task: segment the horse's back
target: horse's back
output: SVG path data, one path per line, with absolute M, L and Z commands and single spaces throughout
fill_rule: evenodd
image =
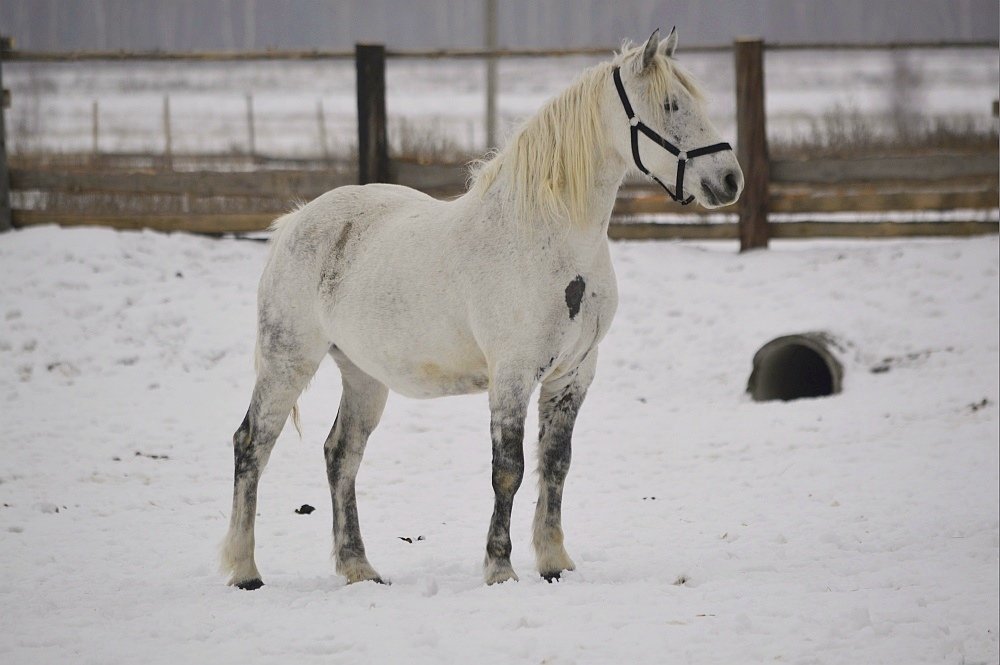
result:
M 297 271 L 311 267 L 317 269 L 333 255 L 343 263 L 348 244 L 357 249 L 358 241 L 369 235 L 374 228 L 397 216 L 400 211 L 438 206 L 447 204 L 409 187 L 382 183 L 376 184 L 344 186 L 331 190 L 278 219 L 272 224 L 271 253 L 267 270 L 281 269 L 283 264 L 293 264 Z

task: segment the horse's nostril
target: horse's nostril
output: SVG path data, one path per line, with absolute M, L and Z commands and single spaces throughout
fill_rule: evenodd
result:
M 727 193 L 731 195 L 735 194 L 738 189 L 739 185 L 737 178 L 736 173 L 731 171 L 724 178 L 724 184 L 725 184 Z

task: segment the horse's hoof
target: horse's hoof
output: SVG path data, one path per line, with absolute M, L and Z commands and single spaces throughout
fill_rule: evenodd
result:
M 261 579 L 252 579 L 234 583 L 234 587 L 235 586 L 240 589 L 249 591 L 256 590 L 264 586 L 264 584 Z
M 540 573 L 541 577 L 549 583 L 555 582 L 559 582 L 561 579 L 561 571 L 556 571 L 547 573 L 545 572 Z
M 518 577 L 511 567 L 508 565 L 506 566 L 489 567 L 485 575 L 485 581 L 487 585 L 491 585 L 503 583 L 509 581 L 519 581 Z
M 379 584 L 389 585 L 366 560 L 353 559 L 348 561 L 339 563 L 337 567 L 337 572 L 345 577 L 348 584 L 352 584 L 360 582 L 369 581 L 375 582 Z
M 371 582 L 382 585 L 391 586 L 391 581 L 388 581 L 377 575 L 371 576 L 363 576 L 355 578 L 350 577 L 346 577 L 347 583 L 349 585 L 365 582 Z

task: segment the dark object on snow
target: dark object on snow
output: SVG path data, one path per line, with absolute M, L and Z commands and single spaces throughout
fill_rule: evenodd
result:
M 844 370 L 838 355 L 844 352 L 843 347 L 832 337 L 825 333 L 813 332 L 779 337 L 767 343 L 758 350 L 753 359 L 753 368 L 748 383 L 747 390 L 755 401 L 790 400 L 801 398 L 833 395 L 841 392 Z
M 135 451 L 135 457 L 144 457 L 155 460 L 168 460 L 169 456 L 165 454 L 156 454 L 144 453 L 140 451 Z
M 302 506 L 294 511 L 296 514 L 300 514 L 305 515 L 312 513 L 316 509 L 312 506 L 307 504 L 303 504 Z
M 409 537 L 399 537 L 397 538 L 401 540 L 411 544 L 415 541 L 413 539 Z M 425 540 L 425 537 L 421 535 L 422 536 L 418 536 L 415 540 L 417 541 L 421 541 Z

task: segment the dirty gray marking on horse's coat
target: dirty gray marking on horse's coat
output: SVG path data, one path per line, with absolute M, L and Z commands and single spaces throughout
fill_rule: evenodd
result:
M 587 285 L 581 275 L 577 275 L 567 286 L 565 290 L 565 300 L 569 313 L 569 317 L 572 321 L 579 312 L 583 296 Z
M 547 362 L 543 365 L 539 367 L 539 369 L 536 375 L 536 380 L 540 380 L 545 374 L 553 365 L 555 360 L 555 356 L 551 356 Z
M 319 282 L 319 290 L 328 294 L 333 292 L 339 282 L 340 277 L 343 272 L 346 246 L 350 238 L 354 222 L 346 221 L 338 238 L 331 254 L 325 263 L 322 270 Z
M 253 453 L 251 442 L 250 412 L 249 408 L 244 419 L 234 436 L 234 448 L 235 474 L 237 478 L 257 467 L 257 461 Z
M 495 494 L 495 505 L 487 542 L 487 554 L 492 559 L 509 563 L 512 547 L 509 531 L 513 498 L 523 479 L 524 468 L 523 445 L 523 424 L 515 421 L 501 426 L 495 424 L 491 429 L 500 431 L 499 436 L 494 435 L 492 466 L 492 482 Z
M 537 553 L 555 547 L 562 548 L 561 509 L 563 487 L 571 462 L 571 439 L 576 416 L 586 390 L 570 384 L 560 392 L 553 395 L 540 404 L 539 459 L 539 499 L 536 505 L 534 545 Z M 572 561 L 554 561 L 550 559 L 539 561 L 539 574 L 549 582 L 559 580 L 562 570 L 572 569 Z
M 357 514 L 356 495 L 353 483 L 348 487 L 342 496 L 338 496 L 341 485 L 343 461 L 349 449 L 348 437 L 352 435 L 349 430 L 352 424 L 347 415 L 339 411 L 332 429 L 339 434 L 332 446 L 325 450 L 328 479 L 333 488 L 332 496 L 334 521 L 341 522 L 335 530 L 335 546 L 340 560 L 359 558 L 365 558 L 366 554 L 360 532 L 359 522 Z

